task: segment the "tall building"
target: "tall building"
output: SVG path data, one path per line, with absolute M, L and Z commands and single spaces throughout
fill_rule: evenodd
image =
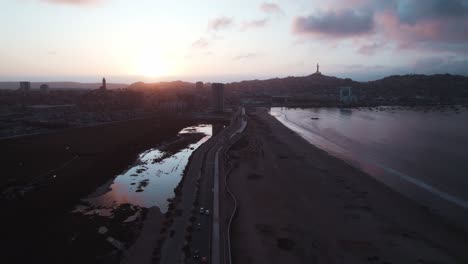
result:
M 104 77 L 102 80 L 102 86 L 99 88 L 104 91 L 107 89 L 106 86 L 106 80 Z
M 31 83 L 26 81 L 22 81 L 24 82 L 20 82 L 20 86 L 19 90 L 23 92 L 27 92 L 30 91 L 31 87 Z
M 203 89 L 204 85 L 204 83 L 200 81 L 198 82 L 196 82 L 196 89 L 199 90 Z
M 224 110 L 224 84 L 220 83 L 213 83 L 212 86 L 212 90 L 213 102 L 212 100 L 213 106 L 213 111 L 216 112 L 223 112 Z

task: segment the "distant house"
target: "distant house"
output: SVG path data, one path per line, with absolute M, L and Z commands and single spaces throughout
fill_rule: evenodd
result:
M 340 87 L 340 102 L 344 104 L 349 104 L 356 103 L 357 101 L 357 97 L 354 95 L 353 94 L 352 87 Z

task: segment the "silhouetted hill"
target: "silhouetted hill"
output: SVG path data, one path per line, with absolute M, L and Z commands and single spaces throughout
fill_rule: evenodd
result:
M 468 98 L 468 77 L 457 75 L 444 74 L 428 75 L 418 75 L 412 74 L 410 75 L 398 75 L 386 77 L 382 79 L 359 84 L 356 86 L 365 90 L 368 95 L 372 96 L 391 97 L 426 97 L 443 99 L 446 98 Z
M 132 84 L 127 87 L 130 89 L 137 90 L 158 89 L 174 89 L 172 88 L 180 89 L 191 88 L 195 87 L 195 83 L 186 82 L 178 80 L 179 81 L 165 82 L 151 83 L 137 82 Z
M 255 80 L 236 82 L 228 84 L 227 87 L 234 90 L 248 92 L 273 93 L 297 93 L 308 92 L 315 88 L 319 90 L 322 88 L 326 88 L 342 86 L 346 85 L 351 86 L 358 83 L 350 79 L 343 79 L 335 77 L 323 75 L 312 74 L 307 76 L 299 77 L 276 78 L 264 80 Z
M 68 82 L 31 82 L 31 89 L 39 89 L 40 85 L 45 84 L 49 85 L 50 89 L 98 89 L 101 85 L 101 83 L 88 83 Z M 19 88 L 19 82 L 0 82 L 0 89 L 7 89 L 14 90 Z M 126 88 L 129 84 L 113 83 L 107 83 L 107 89 L 115 89 Z
M 253 80 L 230 83 L 227 86 L 232 89 L 238 91 L 273 94 L 278 93 L 320 93 L 324 90 L 335 89 L 342 86 L 351 86 L 363 90 L 371 90 L 375 92 L 381 91 L 387 93 L 395 93 L 408 95 L 433 93 L 438 93 L 442 90 L 463 94 L 468 92 L 468 77 L 463 76 L 446 74 L 426 75 L 404 75 L 390 76 L 379 80 L 366 82 L 361 82 L 329 76 L 312 74 L 307 76 L 299 77 L 294 77 L 278 78 L 263 80 Z

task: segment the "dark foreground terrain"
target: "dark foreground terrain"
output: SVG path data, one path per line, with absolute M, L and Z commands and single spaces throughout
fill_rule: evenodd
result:
M 419 263 L 468 263 L 468 235 L 460 229 L 450 224 L 426 208 L 420 206 L 391 190 L 362 172 L 316 148 L 288 129 L 265 111 L 257 109 L 249 114 L 249 122 L 244 135 L 231 149 L 229 156 L 234 165 L 229 182 L 238 202 L 238 215 L 234 222 L 232 235 L 233 257 L 234 263 Z
M 0 230 L 2 245 L 2 263 L 99 263 L 120 258 L 120 256 L 99 256 L 104 252 L 114 252 L 116 246 L 102 238 L 95 228 L 101 223 L 111 229 L 110 235 L 129 242 L 135 239 L 131 229 L 140 228 L 142 223 L 137 221 L 127 228 L 121 223 L 136 212 L 136 208 L 128 205 L 119 207 L 114 213 L 113 221 L 96 215 L 91 226 L 89 218 L 74 216 L 70 213 L 83 198 L 134 162 L 138 153 L 177 135 L 178 131 L 193 122 L 172 117 L 160 117 L 63 131 L 58 133 L 5 140 L 0 142 L 2 169 L 0 180 L 0 203 L 2 211 Z M 142 210 L 142 215 L 146 214 L 146 210 Z

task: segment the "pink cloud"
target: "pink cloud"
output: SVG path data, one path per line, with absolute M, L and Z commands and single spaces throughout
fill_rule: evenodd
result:
M 336 41 L 342 39 L 353 39 L 359 43 L 368 43 L 355 50 L 363 55 L 372 55 L 379 50 L 377 43 L 395 44 L 390 46 L 396 46 L 401 49 L 421 49 L 443 51 L 468 54 L 468 0 L 425 0 L 423 4 L 417 0 L 331 0 L 325 5 L 328 11 L 317 10 L 308 16 L 299 16 L 294 19 L 292 27 L 295 34 L 316 39 L 317 37 L 326 40 Z
M 261 4 L 260 9 L 266 13 L 271 14 L 275 14 L 279 15 L 284 14 L 284 12 L 279 5 L 272 3 L 265 2 Z
M 209 46 L 209 42 L 205 39 L 203 38 L 201 38 L 192 43 L 192 47 L 195 48 L 200 49 L 207 48 Z
M 402 23 L 394 13 L 390 12 L 385 12 L 376 16 L 377 23 L 379 24 L 385 36 L 390 39 L 398 42 L 401 48 L 411 48 L 423 43 L 429 44 L 446 43 L 462 43 L 468 40 L 468 20 L 462 21 L 451 21 L 446 19 L 442 20 L 435 19 L 420 21 L 414 24 Z
M 78 5 L 86 5 L 98 3 L 104 1 L 102 0 L 43 0 L 46 2 L 57 4 L 61 4 Z
M 233 23 L 233 19 L 228 17 L 226 17 L 222 16 L 224 17 L 219 17 L 214 19 L 209 22 L 209 29 L 215 30 L 216 31 L 230 27 Z
M 242 25 L 241 30 L 244 30 L 252 28 L 259 28 L 263 27 L 267 25 L 268 19 L 265 18 L 265 19 L 254 20 L 245 22 Z

